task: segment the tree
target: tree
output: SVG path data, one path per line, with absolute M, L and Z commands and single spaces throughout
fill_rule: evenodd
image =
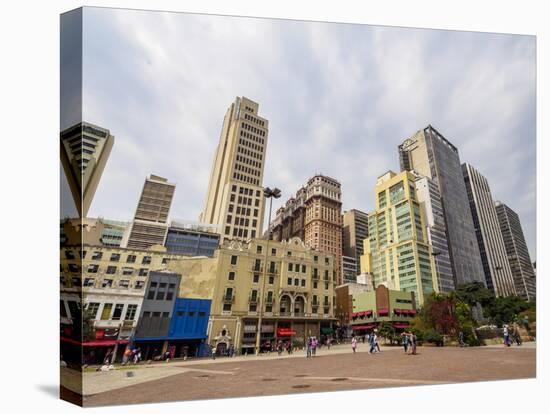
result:
M 494 302 L 495 298 L 494 292 L 486 288 L 482 282 L 473 282 L 464 284 L 458 286 L 454 292 L 454 295 L 461 301 L 473 307 L 478 303 L 483 307 L 490 305 Z
M 455 309 L 456 299 L 450 296 L 439 294 L 433 294 L 428 297 L 423 309 L 425 316 L 435 330 L 444 335 L 447 335 L 456 333 L 458 326 L 458 322 Z
M 378 328 L 378 331 L 379 335 L 385 338 L 390 341 L 390 345 L 393 345 L 395 338 L 396 333 L 394 328 L 391 323 L 385 321 L 383 322 L 382 322 Z
M 499 326 L 516 321 L 520 313 L 529 309 L 531 306 L 527 301 L 517 296 L 510 296 L 506 297 L 497 297 L 492 304 L 484 308 L 484 313 L 491 321 Z

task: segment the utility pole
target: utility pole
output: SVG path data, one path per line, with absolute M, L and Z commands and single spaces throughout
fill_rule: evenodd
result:
M 268 258 L 269 242 L 272 236 L 271 231 L 270 222 L 271 224 L 272 202 L 272 198 L 279 198 L 281 195 L 281 191 L 277 188 L 271 189 L 267 186 L 264 190 L 264 196 L 270 200 L 270 204 L 268 226 L 268 237 L 265 248 L 264 262 L 263 276 L 259 298 L 258 322 L 257 326 L 256 337 L 256 355 L 259 355 L 260 351 L 261 332 L 263 309 L 263 297 L 265 293 L 265 286 L 267 274 L 267 262 Z

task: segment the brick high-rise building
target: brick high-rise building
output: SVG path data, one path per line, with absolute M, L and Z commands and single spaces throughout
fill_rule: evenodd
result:
M 276 218 L 270 224 L 273 239 L 278 241 L 287 240 L 293 237 L 300 237 L 306 245 L 319 251 L 333 254 L 335 258 L 336 279 L 338 284 L 342 284 L 342 231 L 343 225 L 341 209 L 341 184 L 333 178 L 321 175 L 316 175 L 308 180 L 306 186 L 299 189 L 294 197 L 289 199 L 284 206 L 277 210 Z
M 133 221 L 127 230 L 121 243 L 122 247 L 143 249 L 147 249 L 154 245 L 164 245 L 168 228 L 167 223 L 169 212 L 175 189 L 175 184 L 169 183 L 168 180 L 162 177 L 152 175 L 148 178 L 146 178 Z
M 227 110 L 223 124 L 219 143 L 216 151 L 208 188 L 205 206 L 200 218 L 201 222 L 218 226 L 223 240 L 232 239 L 246 240 L 252 238 L 258 237 L 262 234 L 264 209 L 263 179 L 268 133 L 268 121 L 258 115 L 259 105 L 244 97 L 237 97 Z

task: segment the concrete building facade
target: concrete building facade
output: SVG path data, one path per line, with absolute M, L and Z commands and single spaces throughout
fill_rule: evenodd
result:
M 447 236 L 455 286 L 469 282 L 478 281 L 485 284 L 485 280 L 481 258 L 475 232 L 462 172 L 458 149 L 432 126 L 428 125 L 398 146 L 399 152 L 400 166 L 402 171 L 414 171 L 420 175 L 428 177 L 437 185 L 441 198 L 447 232 Z
M 508 296 L 516 294 L 513 277 L 507 256 L 504 242 L 490 188 L 487 179 L 469 164 L 463 163 L 462 167 L 475 230 L 481 256 L 487 288 L 492 289 L 497 296 Z
M 336 272 L 338 285 L 342 283 L 342 232 L 343 224 L 341 210 L 341 185 L 337 180 L 323 175 L 316 175 L 308 180 L 307 184 L 298 190 L 295 197 L 290 198 L 285 205 L 277 210 L 275 218 L 270 225 L 273 239 L 277 241 L 286 240 L 293 237 L 300 237 L 307 246 L 322 252 L 334 255 L 337 265 Z
M 426 227 L 426 232 L 429 242 L 432 246 L 439 291 L 445 293 L 455 289 L 455 285 L 449 251 L 445 221 L 441 199 L 437 185 L 432 180 L 427 177 L 418 176 L 415 181 L 416 193 Z
M 361 272 L 372 274 L 374 286 L 384 285 L 390 289 L 414 292 L 418 304 L 422 304 L 426 295 L 439 290 L 432 249 L 427 237 L 426 228 L 416 194 L 415 177 L 412 173 L 405 171 L 396 175 L 392 170 L 379 177 L 375 188 L 376 210 L 369 214 L 369 238 L 364 241 L 365 254 L 361 258 Z
M 495 204 L 496 211 L 506 250 L 508 260 L 513 277 L 516 293 L 521 297 L 529 301 L 534 301 L 536 298 L 536 277 L 525 240 L 519 216 L 509 206 L 497 200 Z
M 145 180 L 143 188 L 132 223 L 128 228 L 121 244 L 122 247 L 142 249 L 147 249 L 154 245 L 164 245 L 167 232 L 167 221 L 175 189 L 175 184 L 169 183 L 167 179 L 152 174 L 150 177 Z
M 353 257 L 342 255 L 342 277 L 343 283 L 353 283 L 357 282 L 358 270 L 358 263 L 355 257 Z
M 346 256 L 355 258 L 358 264 L 361 256 L 364 254 L 363 246 L 363 242 L 368 236 L 368 214 L 359 210 L 352 209 L 343 213 L 343 255 Z M 357 274 L 361 273 L 359 267 L 357 269 Z
M 220 236 L 217 226 L 198 223 L 187 223 L 172 221 L 168 229 L 165 245 L 169 253 L 193 256 L 204 256 L 213 257 L 215 250 L 219 248 L 220 240 Z
M 222 240 L 237 239 L 244 240 L 261 236 L 263 227 L 264 204 L 263 185 L 263 178 L 269 126 L 268 121 L 264 118 L 259 116 L 259 105 L 246 97 L 237 97 L 227 111 L 224 119 L 219 143 L 217 147 L 211 172 L 205 206 L 200 218 L 201 222 L 219 226 Z
M 72 194 L 79 217 L 86 217 L 112 148 L 114 141 L 114 137 L 109 130 L 86 122 L 81 122 L 71 127 L 67 128 L 60 133 L 61 162 Z

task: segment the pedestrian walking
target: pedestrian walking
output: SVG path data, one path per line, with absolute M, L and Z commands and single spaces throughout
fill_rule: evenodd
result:
M 462 331 L 460 331 L 458 336 L 459 344 L 460 347 L 464 347 L 465 346 L 464 339 L 464 335 Z
M 415 355 L 417 354 L 416 350 L 417 344 L 417 337 L 415 333 L 413 331 L 411 334 L 411 340 L 412 354 Z
M 503 327 L 503 334 L 504 346 L 510 346 L 509 331 L 508 325 L 505 324 Z
M 409 337 L 407 333 L 405 332 L 404 332 L 401 334 L 402 338 L 402 344 L 404 348 L 404 353 L 407 354 L 407 352 L 409 344 Z
M 351 344 L 353 352 L 354 353 L 356 352 L 357 342 L 355 335 L 353 338 L 352 336 Z
M 374 334 L 375 333 L 370 333 L 368 336 L 368 342 L 370 347 L 369 348 L 369 354 L 371 354 L 375 352 Z
M 312 356 L 314 356 L 316 355 L 316 351 L 318 344 L 317 338 L 316 337 L 312 337 Z
M 212 344 L 211 349 L 211 355 L 213 360 L 217 359 L 216 358 L 216 349 Z
M 380 353 L 381 351 L 380 349 L 378 336 L 375 332 L 374 335 L 374 344 L 377 351 L 378 352 Z

